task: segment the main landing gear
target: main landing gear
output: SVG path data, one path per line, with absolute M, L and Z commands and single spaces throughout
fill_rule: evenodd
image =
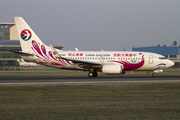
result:
M 97 77 L 97 75 L 98 75 L 96 71 L 92 72 L 89 72 L 88 75 L 90 77 Z

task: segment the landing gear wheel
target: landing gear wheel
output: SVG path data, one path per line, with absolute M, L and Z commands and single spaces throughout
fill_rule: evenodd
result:
M 89 72 L 88 75 L 89 77 L 93 77 L 93 72 Z
M 91 77 L 97 77 L 98 73 L 97 75 L 97 72 L 89 72 L 88 76 Z
M 156 73 L 153 73 L 152 76 L 155 77 L 156 75 Z
M 97 77 L 98 73 L 97 75 L 97 71 L 96 73 L 95 71 L 93 77 Z

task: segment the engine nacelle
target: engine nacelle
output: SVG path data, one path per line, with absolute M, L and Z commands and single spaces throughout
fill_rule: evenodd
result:
M 109 65 L 103 65 L 102 69 L 102 73 L 109 74 L 121 74 L 122 72 L 122 65 L 116 64 L 111 64 Z

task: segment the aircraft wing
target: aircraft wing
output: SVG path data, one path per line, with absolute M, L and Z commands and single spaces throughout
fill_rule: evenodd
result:
M 90 61 L 81 60 L 75 59 L 64 58 L 59 55 L 57 51 L 56 51 L 52 45 L 50 45 L 50 47 L 55 57 L 59 59 L 62 59 L 70 61 L 75 65 L 77 65 L 79 67 L 83 68 L 85 71 L 85 69 L 96 68 L 101 68 L 103 64 L 101 63 L 94 62 Z
M 82 67 L 83 69 L 96 68 L 101 68 L 103 64 L 101 63 L 94 62 L 90 61 L 80 60 L 74 59 L 60 58 L 62 59 L 70 61 L 75 65 L 79 66 L 77 67 Z

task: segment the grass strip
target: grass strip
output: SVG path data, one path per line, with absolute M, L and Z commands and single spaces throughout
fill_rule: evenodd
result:
M 48 120 L 52 119 L 73 120 L 85 120 L 83 119 L 92 120 L 108 120 L 131 119 L 161 120 L 168 119 L 180 119 L 180 82 L 174 83 L 133 83 L 99 84 L 68 84 L 46 85 L 0 85 L 0 119 L 27 119 L 25 120 L 34 119 L 41 119 Z

